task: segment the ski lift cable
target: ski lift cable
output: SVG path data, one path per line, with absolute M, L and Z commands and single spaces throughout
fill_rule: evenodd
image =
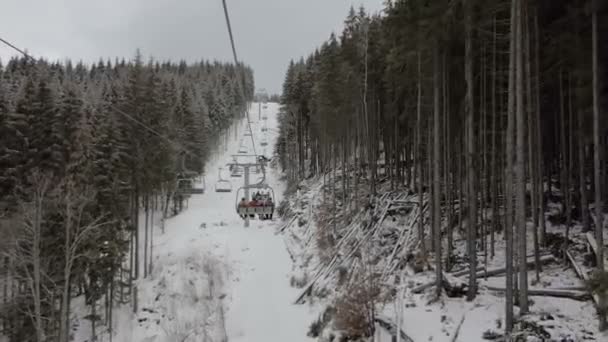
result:
M 237 71 L 238 72 L 239 63 L 238 60 L 234 38 L 232 29 L 227 5 L 226 0 L 222 0 L 223 7 L 230 41 L 234 60 Z M 239 82 L 238 82 L 240 94 L 243 100 L 245 100 L 245 91 L 244 78 L 239 76 Z M 246 105 L 246 117 L 250 133 L 252 132 L 251 125 L 251 121 L 249 115 L 249 109 Z M 255 141 L 252 133 L 251 135 L 251 139 L 253 147 L 253 153 L 257 156 Z
M 196 156 L 192 152 L 178 143 L 163 135 L 135 118 L 131 115 L 123 111 L 112 104 L 108 103 L 107 105 L 110 109 L 134 122 L 140 126 L 144 128 L 155 135 L 170 143 L 172 147 L 180 151 L 182 151 L 192 156 Z M 0 36 L 0 41 L 9 47 L 13 49 L 32 61 L 37 62 L 38 60 L 31 55 L 24 51 L 20 49 L 11 43 L 1 37 Z M 87 102 L 85 96 L 81 99 L 84 104 L 92 105 Z M 95 110 L 94 105 L 91 109 Z

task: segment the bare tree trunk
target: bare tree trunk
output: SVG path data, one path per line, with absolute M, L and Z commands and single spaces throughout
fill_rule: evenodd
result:
M 134 230 L 135 237 L 134 242 L 134 254 L 135 252 L 134 261 L 134 279 L 139 279 L 139 265 L 140 261 L 139 254 L 139 189 L 137 185 L 136 185 L 134 201 L 132 211 L 133 209 L 132 216 L 133 214 Z
M 418 181 L 419 213 L 418 232 L 418 236 L 420 243 L 420 247 L 423 257 L 426 257 L 426 248 L 424 240 L 424 232 L 423 199 L 423 166 L 421 148 L 421 143 L 422 139 L 421 132 L 422 120 L 421 116 L 422 108 L 422 100 L 421 59 L 421 54 L 419 50 L 418 55 L 418 71 L 417 84 L 418 82 L 417 91 L 417 135 L 416 148 L 417 154 L 416 163 L 419 171 L 418 174 L 419 179 Z
M 515 19 L 516 13 L 519 8 L 518 0 L 511 0 L 510 39 L 509 73 L 508 98 L 508 115 L 505 142 L 506 151 L 505 190 L 505 205 L 506 209 L 505 216 L 506 264 L 506 280 L 505 305 L 506 313 L 505 330 L 508 337 L 513 329 L 513 287 L 514 283 L 513 276 L 513 254 L 514 250 L 513 246 L 512 203 L 513 169 L 512 165 L 513 157 L 513 132 L 515 109 L 515 60 L 516 50 L 515 46 L 517 21 Z
M 523 36 L 523 7 L 522 0 L 518 0 L 518 9 L 516 13 L 516 121 L 517 127 L 515 176 L 516 174 L 516 222 L 518 230 L 519 270 L 519 300 L 520 314 L 525 314 L 529 311 L 527 287 L 528 287 L 526 261 L 527 249 L 526 215 L 525 198 L 525 136 L 524 93 Z
M 8 285 L 11 280 L 11 274 L 9 267 L 9 257 L 5 256 L 2 260 L 5 272 L 3 276 L 4 276 L 3 287 L 3 298 L 2 303 L 5 308 L 8 302 L 9 302 L 8 297 L 9 294 L 8 289 Z M 8 325 L 9 317 L 2 317 L 2 326 L 1 324 L 2 331 L 8 331 L 9 329 Z
M 536 282 L 540 281 L 540 266 L 541 268 L 537 225 L 536 192 L 535 190 L 537 185 L 535 179 L 535 152 L 533 148 L 533 141 L 535 132 L 534 127 L 535 122 L 534 117 L 533 99 L 532 92 L 532 77 L 531 66 L 530 41 L 529 18 L 526 11 L 524 26 L 525 38 L 523 43 L 524 47 L 523 51 L 525 63 L 526 94 L 525 97 L 527 101 L 526 106 L 527 131 L 528 159 L 528 179 L 531 185 L 530 190 L 532 222 L 532 228 L 535 262 L 535 270 Z
M 566 233 L 565 248 L 569 247 L 568 246 L 568 242 L 570 234 L 570 229 L 572 225 L 572 206 L 573 198 L 571 190 L 571 184 L 573 184 L 572 170 L 573 166 L 573 114 L 572 79 L 572 74 L 570 74 L 568 80 L 568 120 L 567 124 L 568 134 L 568 162 L 566 172 L 567 185 L 568 185 L 567 191 L 568 197 L 567 195 L 566 220 Z
M 44 342 L 46 338 L 43 326 L 43 321 L 41 303 L 42 305 L 41 282 L 42 275 L 41 264 L 41 250 L 42 236 L 41 232 L 42 228 L 43 212 L 43 203 L 46 195 L 47 185 L 46 180 L 40 180 L 42 184 L 38 184 L 35 190 L 35 210 L 33 224 L 32 258 L 33 266 L 33 282 L 31 285 L 34 304 L 34 313 L 35 323 L 37 342 Z
M 96 315 L 97 317 L 96 310 L 96 303 L 94 300 L 91 305 L 91 341 L 96 341 L 97 339 L 96 330 Z
M 149 195 L 143 195 L 144 207 L 144 212 L 145 216 L 144 221 L 144 258 L 143 262 L 144 274 L 144 278 L 147 278 L 148 274 L 148 266 L 147 268 L 148 260 L 148 247 L 149 235 L 148 231 L 149 225 Z
M 475 156 L 474 98 L 473 37 L 473 5 L 471 0 L 464 0 L 465 14 L 465 71 L 466 89 L 465 102 L 466 124 L 468 133 L 466 147 L 467 145 L 467 164 L 468 192 L 467 196 L 469 209 L 468 213 L 467 236 L 467 252 L 469 260 L 469 284 L 467 296 L 467 300 L 471 301 L 475 298 L 477 290 L 476 267 L 477 269 L 476 242 L 477 202 L 477 193 L 475 188 L 476 174 L 476 170 L 474 162 Z
M 432 205 L 433 201 L 433 195 L 436 189 L 435 189 L 433 181 L 433 169 L 440 166 L 433 165 L 433 145 L 432 134 L 430 134 L 432 128 L 431 123 L 432 118 L 433 117 L 429 116 L 427 121 L 429 134 L 427 134 L 426 151 L 425 151 L 427 156 L 426 163 L 427 168 L 425 176 L 427 180 L 429 188 L 429 201 Z M 432 252 L 434 252 L 435 231 L 433 228 L 434 220 L 433 209 L 431 206 L 431 211 L 429 212 L 430 232 L 430 239 L 431 241 L 429 245 Z M 439 191 L 439 189 L 436 190 Z
M 59 342 L 68 342 L 69 335 L 68 331 L 69 327 L 69 310 L 70 282 L 72 264 L 73 260 L 70 252 L 72 248 L 71 244 L 72 216 L 73 218 L 71 198 L 71 190 L 67 184 L 66 189 L 66 211 L 64 244 L 64 280 L 64 285 L 62 290 L 60 320 L 59 337 Z
M 444 150 L 444 193 L 446 197 L 447 223 L 447 237 L 446 270 L 452 269 L 451 260 L 453 246 L 452 207 L 453 209 L 452 196 L 451 170 L 450 166 L 452 165 L 450 156 L 451 150 L 451 136 L 449 114 L 449 70 L 447 66 L 447 58 L 445 52 L 443 55 L 443 76 L 442 80 L 443 84 L 444 114 L 445 142 L 446 147 Z
M 544 193 L 543 170 L 542 137 L 542 130 L 540 122 L 540 51 L 540 42 L 538 22 L 538 11 L 535 10 L 534 20 L 535 30 L 535 46 L 536 78 L 537 79 L 535 109 L 537 161 L 537 187 L 538 185 L 537 193 L 539 205 L 538 220 L 539 218 L 539 245 L 544 246 L 545 244 L 546 228 L 544 214 Z
M 567 151 L 566 153 L 567 145 L 566 135 L 565 104 L 565 100 L 566 96 L 563 87 L 563 72 L 560 68 L 559 77 L 559 86 L 560 108 L 559 116 L 560 128 L 560 189 L 562 194 L 564 207 L 564 213 L 567 217 L 570 205 L 569 200 L 569 187 L 567 175 L 568 164 L 567 161 Z M 565 241 L 568 239 L 569 228 L 566 224 Z
M 154 252 L 153 246 L 154 238 L 153 240 L 154 234 L 154 213 L 156 209 L 155 207 L 154 209 L 150 211 L 150 241 L 149 245 L 150 245 L 149 259 L 148 270 L 148 274 L 151 274 L 153 269 L 153 250 Z M 156 198 L 156 196 L 153 197 Z
M 479 207 L 480 212 L 479 214 L 482 240 L 481 245 L 482 245 L 484 260 L 484 267 L 488 268 L 488 238 L 486 221 L 486 206 L 488 182 L 487 163 L 487 127 L 486 96 L 486 49 L 485 44 L 481 47 L 480 76 L 480 82 L 479 80 L 480 92 L 479 96 L 480 100 L 479 110 L 481 126 L 479 130 L 480 132 L 479 142 L 481 157 L 481 175 L 478 179 L 479 185 L 478 184 L 479 194 Z
M 579 189 L 581 196 L 581 205 L 582 227 L 584 233 L 590 230 L 589 217 L 589 210 L 587 188 L 587 184 L 585 170 L 585 152 L 584 143 L 583 122 L 582 118 L 583 116 L 580 108 L 577 121 L 578 145 L 579 183 Z
M 494 259 L 495 253 L 495 234 L 498 211 L 498 207 L 497 203 L 498 199 L 497 192 L 497 182 L 496 171 L 497 167 L 496 163 L 497 157 L 496 155 L 497 151 L 496 147 L 497 133 L 496 134 L 497 127 L 496 123 L 497 119 L 496 106 L 497 71 L 497 43 L 496 20 L 496 16 L 493 19 L 493 41 L 492 64 L 492 105 L 491 116 L 492 114 L 491 155 L 490 167 L 491 173 L 490 180 L 492 204 L 491 212 L 492 220 L 491 218 L 490 245 L 490 258 Z
M 434 153 L 433 178 L 433 219 L 434 241 L 435 264 L 436 278 L 436 295 L 440 297 L 442 289 L 442 278 L 441 227 L 440 186 L 440 165 L 441 161 L 440 144 L 440 82 L 440 77 L 439 44 L 437 41 L 434 53 L 434 115 L 433 119 L 434 123 L 434 140 L 433 149 Z
M 600 272 L 605 272 L 603 249 L 603 208 L 601 182 L 601 174 L 603 162 L 600 122 L 599 86 L 598 49 L 598 27 L 597 16 L 599 1 L 593 0 L 592 25 L 592 63 L 593 85 L 593 126 L 594 148 L 594 163 L 595 205 L 596 218 L 595 231 L 595 236 L 598 246 L 596 254 L 597 263 L 597 267 Z M 604 332 L 608 327 L 608 323 L 606 319 L 606 294 L 600 294 L 598 308 L 599 330 Z

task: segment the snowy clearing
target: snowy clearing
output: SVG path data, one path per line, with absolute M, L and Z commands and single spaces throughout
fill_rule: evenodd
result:
M 237 133 L 231 132 L 227 146 L 223 146 L 206 167 L 206 192 L 202 195 L 194 195 L 189 199 L 188 208 L 178 215 L 167 220 L 165 235 L 161 234 L 160 223 L 156 222 L 154 233 L 154 266 L 152 274 L 138 282 L 139 293 L 137 313 L 132 313 L 132 306 L 124 306 L 116 309 L 112 341 L 120 342 L 143 341 L 200 341 L 295 342 L 312 340 L 306 336 L 310 322 L 317 316 L 310 306 L 292 305 L 298 290 L 290 286 L 292 263 L 282 237 L 274 232 L 280 220 L 268 221 L 252 220 L 249 228 L 244 228 L 243 222 L 235 212 L 236 191 L 242 184 L 243 178 L 231 178 L 225 164 L 232 161 L 232 154 L 236 154 L 241 142 L 252 152 L 250 137 L 245 137 L 246 120 L 236 125 Z M 278 104 L 270 103 L 262 112 L 268 119 L 258 122 L 258 105 L 254 104 L 250 115 L 258 153 L 271 157 L 275 138 Z M 267 181 L 277 196 L 274 203 L 279 203 L 283 190 L 278 173 L 273 169 L 268 169 Z M 229 193 L 214 192 L 219 167 L 225 167 L 221 177 L 232 181 L 233 191 Z M 88 321 L 81 319 L 76 341 L 86 341 L 90 335 Z M 103 334 L 98 340 L 110 341 L 108 334 Z M 264 138 L 270 143 L 263 147 L 258 144 Z M 263 121 L 267 121 L 267 129 L 262 132 Z M 259 176 L 253 175 L 252 182 Z

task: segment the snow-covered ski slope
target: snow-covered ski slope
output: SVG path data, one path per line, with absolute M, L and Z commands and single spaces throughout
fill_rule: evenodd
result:
M 299 291 L 290 286 L 290 274 L 292 263 L 281 235 L 276 235 L 275 230 L 279 220 L 275 217 L 274 222 L 253 220 L 249 228 L 244 228 L 243 222 L 235 212 L 236 190 L 243 184 L 243 178 L 231 178 L 225 164 L 232 161 L 232 155 L 237 154 L 241 141 L 252 154 L 251 138 L 245 135 L 247 124 L 243 121 L 237 125 L 238 132 L 230 134 L 228 146 L 222 146 L 206 167 L 206 192 L 202 195 L 192 195 L 186 210 L 166 222 L 166 231 L 162 235 L 158 221 L 154 229 L 154 267 L 151 275 L 138 281 L 138 311 L 134 314 L 129 306 L 116 309 L 113 342 L 156 341 L 209 341 L 286 342 L 311 341 L 306 336 L 308 326 L 315 316 L 309 307 L 292 305 Z M 267 109 L 262 109 L 262 116 L 267 115 L 267 131 L 261 132 L 265 120 L 258 120 L 258 104 L 252 104 L 250 117 L 258 152 L 270 157 L 276 140 L 278 104 L 268 103 Z M 233 193 L 214 192 L 219 167 L 224 167 L 223 178 L 232 181 Z M 268 169 L 267 183 L 273 187 L 279 204 L 284 189 L 275 170 Z M 259 145 L 265 136 L 269 144 L 264 147 Z M 251 181 L 257 180 L 261 176 L 253 175 Z M 102 340 L 108 342 L 110 336 L 104 336 Z

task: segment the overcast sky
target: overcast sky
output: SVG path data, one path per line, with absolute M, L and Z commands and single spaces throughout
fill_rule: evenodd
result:
M 43 56 L 53 60 L 62 60 L 66 58 L 88 62 L 96 61 L 100 58 L 132 57 L 136 48 L 140 48 L 143 54 L 158 59 L 186 60 L 215 59 L 227 61 L 231 59 L 229 42 L 222 9 L 221 0 L 2 0 L 0 11 L 0 36 L 37 57 Z M 290 59 L 306 55 L 326 39 L 332 31 L 339 32 L 350 7 L 364 5 L 371 13 L 382 10 L 382 0 L 228 0 L 229 7 L 239 58 L 254 68 L 257 88 L 265 88 L 270 92 L 280 92 L 284 73 Z M 5 60 L 15 52 L 0 43 L 0 59 Z

